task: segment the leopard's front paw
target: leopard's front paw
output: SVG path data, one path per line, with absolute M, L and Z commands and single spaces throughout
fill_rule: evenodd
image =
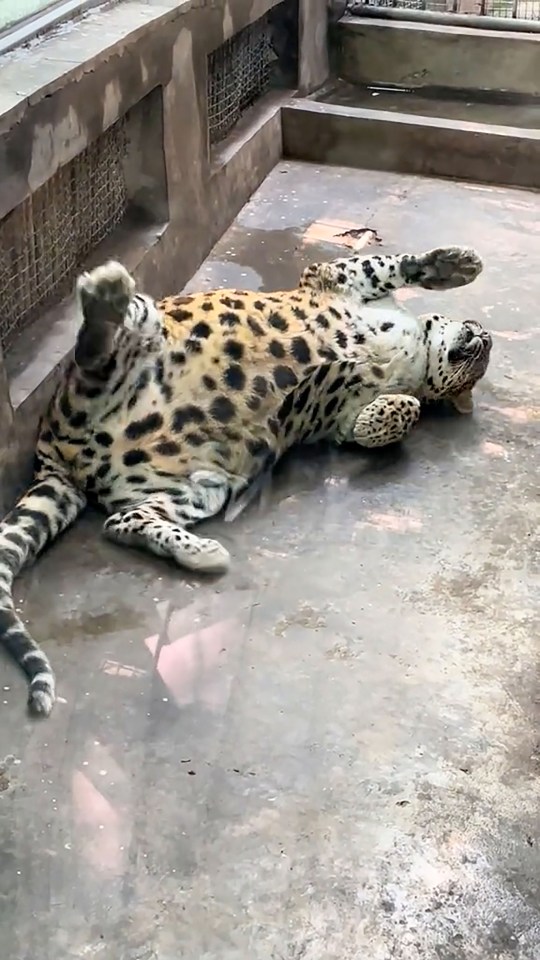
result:
M 443 247 L 434 249 L 418 257 L 407 257 L 403 259 L 401 266 L 402 273 L 409 282 L 416 283 L 426 289 L 449 289 L 469 284 L 479 275 L 483 268 L 481 257 L 472 249 L 460 247 Z

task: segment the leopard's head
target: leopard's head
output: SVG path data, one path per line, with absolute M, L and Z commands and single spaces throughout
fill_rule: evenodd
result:
M 492 338 L 488 331 L 477 321 L 458 321 L 435 317 L 424 318 L 427 353 L 426 373 L 423 388 L 423 399 L 427 401 L 448 399 L 460 413 L 471 413 L 473 408 L 472 389 L 485 374 L 488 366 L 492 344 Z

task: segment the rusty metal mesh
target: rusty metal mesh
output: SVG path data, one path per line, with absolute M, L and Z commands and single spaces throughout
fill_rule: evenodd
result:
M 540 0 L 357 0 L 349 5 L 352 13 L 356 9 L 360 10 L 362 6 L 418 10 L 425 10 L 440 13 L 452 13 L 471 14 L 507 18 L 515 18 L 527 20 L 540 20 Z
M 109 235 L 125 216 L 128 201 L 122 161 L 127 147 L 125 120 L 120 119 L 78 156 L 57 171 L 50 180 L 37 190 L 0 222 L 0 341 L 4 349 L 10 345 L 15 336 L 47 306 L 57 301 L 69 291 L 82 264 L 92 248 Z
M 271 64 L 275 57 L 272 50 L 270 21 L 267 14 L 228 40 L 209 55 L 208 61 L 207 103 L 209 138 L 211 144 L 215 144 L 225 138 L 235 125 L 242 113 L 266 92 L 270 84 Z

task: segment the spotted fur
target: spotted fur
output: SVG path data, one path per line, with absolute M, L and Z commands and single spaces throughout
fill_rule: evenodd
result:
M 448 396 L 462 409 L 470 404 L 470 391 L 486 370 L 492 340 L 480 324 L 434 316 L 417 319 L 388 296 L 399 287 L 416 284 L 428 289 L 444 289 L 470 283 L 482 269 L 474 251 L 448 247 L 421 255 L 354 257 L 309 267 L 295 290 L 276 293 L 220 291 L 168 298 L 158 303 L 136 291 L 134 282 L 122 265 L 112 262 L 79 277 L 77 290 L 82 319 L 72 365 L 63 378 L 41 423 L 34 483 L 0 527 L 0 637 L 30 679 L 30 709 L 47 716 L 55 700 L 54 677 L 49 662 L 14 610 L 11 585 L 18 572 L 76 518 L 90 496 L 106 511 L 105 534 L 114 541 L 142 547 L 195 571 L 222 571 L 229 563 L 228 553 L 218 541 L 197 536 L 189 527 L 215 514 L 293 444 L 325 438 L 372 448 L 404 438 L 418 419 L 421 401 Z

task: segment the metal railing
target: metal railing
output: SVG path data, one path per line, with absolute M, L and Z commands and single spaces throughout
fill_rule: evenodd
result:
M 348 11 L 353 14 L 360 14 L 377 9 L 403 11 L 422 11 L 433 14 L 463 16 L 511 19 L 525 21 L 540 21 L 540 0 L 349 0 Z

